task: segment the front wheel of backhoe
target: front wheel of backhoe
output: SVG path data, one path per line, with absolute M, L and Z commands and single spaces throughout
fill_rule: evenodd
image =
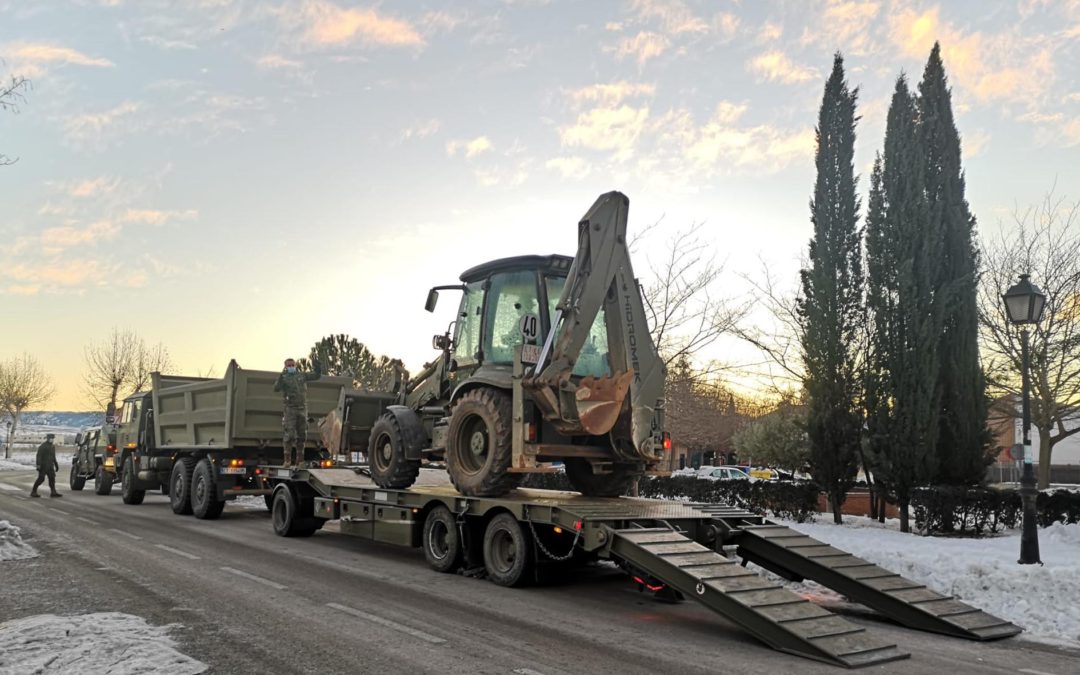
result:
M 374 423 L 370 435 L 368 454 L 369 472 L 375 483 L 381 487 L 395 489 L 407 488 L 415 482 L 419 474 L 420 460 L 409 460 L 406 456 L 406 433 L 399 421 L 392 412 L 386 412 Z
M 591 464 L 583 458 L 566 458 L 564 462 L 566 475 L 573 488 L 586 496 L 595 497 L 615 497 L 625 495 L 634 481 L 643 474 L 637 466 L 630 464 L 614 464 L 610 473 L 597 474 L 593 472 Z
M 490 497 L 500 496 L 517 486 L 522 474 L 510 473 L 512 454 L 511 422 L 512 408 L 510 396 L 499 390 L 483 387 L 465 393 L 454 407 L 449 424 L 446 455 L 447 469 L 451 481 L 460 493 L 467 496 Z

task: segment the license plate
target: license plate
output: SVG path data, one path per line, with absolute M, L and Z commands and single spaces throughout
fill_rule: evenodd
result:
M 241 474 L 241 475 L 246 473 L 246 468 L 242 467 L 222 467 L 220 471 L 222 475 L 223 474 Z
M 540 347 L 537 345 L 526 344 L 522 346 L 521 357 L 522 363 L 531 364 L 535 364 L 539 361 L 540 353 Z

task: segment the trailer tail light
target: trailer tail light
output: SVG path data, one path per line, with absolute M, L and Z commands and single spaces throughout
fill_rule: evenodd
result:
M 633 576 L 633 580 L 640 586 L 645 588 L 652 592 L 658 592 L 664 589 L 666 586 L 665 584 L 653 585 L 648 583 L 640 577 L 636 576 Z
M 240 459 L 233 459 L 229 461 L 229 466 L 236 467 L 240 467 L 244 466 L 244 460 Z
M 574 526 L 575 530 L 581 530 L 583 529 L 583 525 L 582 521 L 579 520 L 574 522 Z
M 532 423 L 526 423 L 526 438 L 527 442 L 535 442 L 537 437 L 537 432 L 536 425 Z
M 672 442 L 671 435 L 666 431 L 662 433 L 662 446 L 665 451 L 670 451 L 672 448 Z
M 254 472 L 255 475 L 261 475 L 262 472 L 260 468 L 256 468 Z
M 109 452 L 114 452 L 117 450 L 116 449 L 115 445 L 111 444 L 107 445 L 106 450 Z
M 126 444 L 126 447 L 130 449 L 134 448 L 138 445 L 134 442 L 130 442 Z
M 319 462 L 319 466 L 323 468 L 328 468 L 333 466 L 334 461 L 329 459 L 325 460 L 320 460 Z

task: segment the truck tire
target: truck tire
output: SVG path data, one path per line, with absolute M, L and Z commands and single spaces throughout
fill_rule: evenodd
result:
M 113 483 L 113 476 L 110 472 L 106 471 L 103 465 L 98 465 L 95 474 L 95 494 L 105 496 L 110 495 Z
M 145 497 L 145 490 L 140 490 L 135 488 L 136 474 L 133 461 L 129 455 L 125 462 L 121 482 L 122 500 L 125 504 L 132 505 L 137 505 L 142 503 Z
M 273 493 L 264 495 L 264 501 L 268 512 L 272 512 L 273 508 Z
M 405 434 L 397 418 L 391 413 L 385 413 L 377 419 L 371 430 L 368 451 L 369 472 L 374 482 L 380 487 L 392 489 L 406 488 L 412 485 L 419 474 L 420 461 L 407 459 L 405 451 L 406 441 Z
M 191 484 L 190 502 L 192 511 L 196 518 L 211 520 L 216 519 L 222 514 L 225 504 L 224 500 L 219 499 L 217 487 L 216 472 L 209 458 L 202 458 L 194 469 Z
M 483 543 L 484 566 L 490 580 L 499 585 L 510 587 L 523 585 L 529 581 L 529 575 L 532 569 L 533 550 L 531 541 L 519 522 L 510 513 L 500 513 L 490 521 L 485 531 Z
M 448 431 L 446 458 L 448 474 L 455 488 L 464 496 L 495 497 L 502 495 L 516 487 L 522 475 L 509 473 L 512 457 L 511 419 L 512 413 L 511 399 L 506 393 L 489 387 L 481 387 L 465 393 L 453 408 Z
M 566 458 L 564 462 L 566 475 L 573 488 L 586 496 L 595 497 L 618 497 L 626 494 L 634 481 L 643 474 L 637 466 L 630 464 L 613 464 L 611 473 L 601 474 L 594 474 L 590 463 L 582 458 Z
M 175 461 L 170 476 L 170 487 L 169 494 L 171 508 L 176 515 L 189 515 L 193 512 L 190 499 L 192 478 L 195 460 L 189 457 L 184 457 Z
M 447 507 L 440 505 L 432 509 L 428 514 L 424 522 L 422 544 L 427 563 L 435 570 L 443 573 L 456 571 L 461 565 L 462 555 L 462 545 L 456 519 Z
M 80 475 L 79 467 L 79 463 L 77 460 L 72 462 L 69 478 L 69 486 L 72 491 L 82 491 L 85 485 L 86 479 Z
M 286 486 L 281 486 L 275 490 L 273 497 L 272 524 L 275 532 L 278 536 L 289 537 L 307 537 L 312 535 L 316 530 L 321 528 L 322 523 L 316 523 L 314 517 L 301 515 L 301 509 L 293 490 Z

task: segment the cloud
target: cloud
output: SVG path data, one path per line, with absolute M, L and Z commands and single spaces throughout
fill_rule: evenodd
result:
M 773 50 L 749 60 L 747 64 L 748 70 L 758 76 L 759 80 L 764 80 L 786 84 L 794 84 L 816 79 L 819 74 L 812 68 L 796 64 L 780 50 Z
M 632 153 L 649 117 L 649 107 L 635 108 L 625 104 L 617 107 L 599 107 L 581 113 L 573 124 L 559 128 L 559 134 L 562 145 L 568 147 L 582 147 L 595 150 L 614 151 L 617 158 L 628 158 Z
M 94 146 L 101 145 L 105 138 L 116 125 L 139 110 L 140 106 L 137 102 L 126 101 L 110 109 L 96 113 L 86 113 L 69 117 L 63 121 L 63 128 L 66 139 L 72 144 L 80 146 Z
M 110 278 L 110 269 L 99 260 L 81 256 L 61 259 L 56 258 L 36 263 L 32 265 L 23 263 L 5 266 L 0 272 L 0 278 L 5 278 L 12 282 L 5 290 L 9 293 L 23 295 L 36 295 L 43 291 L 81 291 L 88 287 L 105 286 Z
M 638 97 L 652 97 L 655 93 L 655 84 L 637 83 L 625 81 L 619 81 L 611 83 L 596 84 L 573 89 L 566 92 L 571 102 L 579 106 L 585 103 L 598 103 L 609 106 L 617 105 L 627 98 Z
M 101 240 L 113 239 L 120 231 L 120 226 L 110 220 L 100 220 L 82 228 L 67 226 L 50 227 L 44 230 L 41 235 L 41 246 L 47 252 L 56 252 L 72 246 L 82 246 L 94 244 Z
M 715 15 L 713 21 L 715 29 L 721 40 L 728 41 L 734 39 L 738 32 L 741 23 L 739 18 L 736 14 L 728 12 L 723 12 Z
M 112 192 L 116 188 L 119 183 L 118 179 L 112 179 L 102 176 L 97 178 L 79 181 L 71 185 L 69 192 L 70 196 L 78 198 L 83 198 L 92 197 Z
M 672 35 L 687 33 L 697 34 L 709 32 L 709 25 L 705 20 L 699 17 L 682 0 L 633 0 L 630 10 L 645 22 L 653 21 L 657 22 L 664 33 Z
M 433 118 L 414 125 L 405 129 L 401 133 L 401 140 L 406 141 L 426 138 L 438 132 L 441 127 L 441 123 L 439 119 Z
M 559 157 L 550 159 L 545 163 L 545 167 L 559 172 L 563 178 L 576 179 L 580 179 L 585 177 L 591 172 L 591 168 L 588 162 L 584 158 L 576 156 L 569 156 L 567 157 Z
M 651 59 L 661 55 L 671 44 L 669 39 L 663 35 L 653 32 L 641 31 L 636 36 L 624 38 L 612 47 L 607 47 L 605 51 L 613 52 L 617 58 L 621 60 L 629 58 L 633 58 L 639 65 L 643 65 Z
M 447 143 L 446 148 L 448 155 L 452 157 L 456 155 L 459 151 L 462 151 L 466 159 L 471 159 L 481 154 L 490 150 L 493 146 L 490 140 L 485 136 L 481 136 L 468 140 L 454 140 Z
M 74 65 L 88 67 L 113 67 L 114 63 L 104 57 L 93 57 L 71 48 L 44 42 L 17 42 L 0 47 L 0 56 L 11 63 L 14 70 L 27 77 L 41 77 L 51 65 Z
M 198 211 L 193 209 L 178 211 L 167 211 L 151 209 L 127 209 L 120 219 L 126 223 L 136 223 L 152 225 L 161 225 L 173 220 L 191 220 L 198 217 Z
M 782 37 L 784 30 L 782 25 L 767 20 L 759 29 L 757 34 L 756 41 L 760 43 L 774 42 L 778 40 Z
M 989 144 L 991 136 L 988 132 L 979 130 L 971 133 L 965 134 L 962 140 L 962 155 L 965 160 L 975 157 L 981 154 Z
M 321 46 L 337 46 L 357 42 L 370 47 L 386 46 L 393 47 L 423 47 L 426 41 L 412 24 L 406 20 L 383 15 L 371 8 L 344 8 L 326 0 L 307 0 L 301 7 L 298 17 L 282 17 L 287 22 L 298 21 L 305 25 L 304 37 L 307 42 Z
M 280 69 L 298 69 L 302 67 L 302 63 L 296 60 L 288 58 L 278 54 L 266 54 L 255 61 L 256 65 L 260 68 L 269 70 Z
M 802 45 L 811 44 L 830 49 L 841 49 L 845 55 L 866 55 L 876 47 L 875 20 L 880 13 L 881 3 L 874 1 L 852 0 L 829 0 L 816 26 L 807 26 L 801 39 Z

